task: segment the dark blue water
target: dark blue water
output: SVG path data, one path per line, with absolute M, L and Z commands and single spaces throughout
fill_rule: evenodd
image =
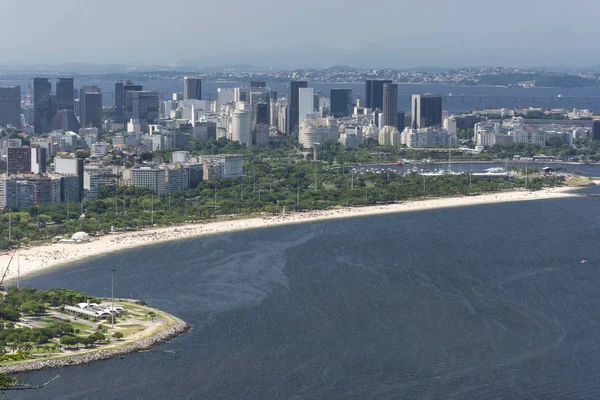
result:
M 521 202 L 349 219 L 234 233 L 132 250 L 76 264 L 26 281 L 24 285 L 42 288 L 71 287 L 101 296 L 110 282 L 110 268 L 117 268 L 116 295 L 139 297 L 191 322 L 193 331 L 152 351 L 87 365 L 25 375 L 28 380 L 39 381 L 60 371 L 61 379 L 41 391 L 10 394 L 15 399 L 526 399 L 596 399 L 600 397 L 600 250 L 596 243 L 600 233 L 599 198 L 582 198 Z
M 435 93 L 446 96 L 444 100 L 444 109 L 452 113 L 461 112 L 466 112 L 476 109 L 495 108 L 535 107 L 588 109 L 600 112 L 600 88 L 513 88 L 491 87 L 470 87 L 439 84 L 400 84 L 399 89 L 399 110 L 411 110 L 410 96 L 414 94 Z M 162 99 L 170 99 L 173 92 L 183 92 L 183 80 L 148 80 L 141 83 L 147 91 L 155 89 L 164 95 Z M 320 95 L 329 97 L 330 88 L 347 88 L 352 89 L 353 95 L 364 96 L 365 83 L 334 84 L 309 82 L 309 87 L 313 87 Z M 106 81 L 90 80 L 82 78 L 75 80 L 75 88 L 85 85 L 98 85 L 104 94 L 103 101 L 105 106 L 112 106 L 114 102 L 114 81 Z M 249 82 L 202 82 L 202 97 L 207 100 L 215 100 L 217 96 L 217 88 L 227 88 L 243 86 L 248 86 Z M 21 85 L 23 92 L 32 84 L 32 80 L 17 81 L 4 79 L 0 81 L 0 86 L 7 85 Z M 281 94 L 289 93 L 288 83 L 279 82 L 269 82 L 271 89 Z M 562 98 L 556 97 L 562 94 Z M 447 96 L 452 93 L 452 97 Z

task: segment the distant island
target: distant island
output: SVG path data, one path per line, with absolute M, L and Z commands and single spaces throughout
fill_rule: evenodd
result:
M 109 299 L 95 298 L 84 293 L 68 289 L 51 289 L 47 290 L 21 289 L 11 287 L 3 296 L 0 306 L 0 371 L 4 387 L 0 390 L 6 389 L 10 382 L 16 383 L 8 374 L 14 374 L 37 370 L 87 363 L 99 360 L 123 356 L 129 353 L 146 350 L 186 332 L 190 328 L 187 323 L 166 313 L 149 307 L 140 301 L 120 299 L 116 302 Z

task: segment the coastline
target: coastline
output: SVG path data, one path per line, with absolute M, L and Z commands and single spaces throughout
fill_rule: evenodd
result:
M 8 271 L 5 281 L 14 281 L 17 276 L 17 262 L 20 277 L 43 272 L 62 265 L 127 249 L 178 240 L 238 231 L 327 220 L 396 213 L 508 202 L 575 197 L 579 195 L 571 193 L 574 187 L 558 187 L 534 191 L 513 191 L 490 193 L 472 196 L 451 197 L 409 201 L 391 204 L 360 207 L 347 207 L 318 211 L 299 212 L 276 216 L 272 215 L 242 219 L 232 219 L 159 228 L 142 229 L 137 231 L 104 235 L 85 243 L 75 244 L 56 243 L 20 249 Z M 0 255 L 0 268 L 3 273 L 13 253 L 7 252 Z
M 16 374 L 64 367 L 91 363 L 97 361 L 115 358 L 138 352 L 145 351 L 152 349 L 161 343 L 167 342 L 187 332 L 191 327 L 188 323 L 178 318 L 163 311 L 154 309 L 154 311 L 167 318 L 169 324 L 155 333 L 151 335 L 123 345 L 106 349 L 101 348 L 81 354 L 72 354 L 49 359 L 29 360 L 22 362 L 0 366 L 0 372 L 10 374 Z M 134 300 L 118 299 L 120 301 L 127 301 L 134 302 Z

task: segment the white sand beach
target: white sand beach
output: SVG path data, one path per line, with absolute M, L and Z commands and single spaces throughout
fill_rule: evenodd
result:
M 257 217 L 245 219 L 226 220 L 136 231 L 132 232 L 111 234 L 95 238 L 88 242 L 77 244 L 58 243 L 20 249 L 18 253 L 19 277 L 40 272 L 58 265 L 135 247 L 200 236 L 282 225 L 352 217 L 404 212 L 484 204 L 571 197 L 577 196 L 568 192 L 574 189 L 571 187 L 560 187 L 533 192 L 527 191 L 517 191 L 448 198 L 437 198 L 425 200 L 408 201 L 401 203 L 377 206 L 349 208 L 339 208 L 330 210 L 305 212 L 274 216 Z M 7 252 L 0 255 L 0 274 L 4 273 L 12 254 Z M 14 280 L 17 275 L 17 257 L 15 256 L 7 274 L 7 280 Z

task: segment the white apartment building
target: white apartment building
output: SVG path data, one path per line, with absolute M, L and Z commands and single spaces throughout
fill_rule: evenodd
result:
M 315 144 L 324 145 L 328 141 L 338 141 L 339 137 L 339 127 L 337 121 L 333 118 L 323 118 L 312 115 L 310 115 L 300 121 L 299 134 L 299 143 L 305 148 L 312 148 Z

